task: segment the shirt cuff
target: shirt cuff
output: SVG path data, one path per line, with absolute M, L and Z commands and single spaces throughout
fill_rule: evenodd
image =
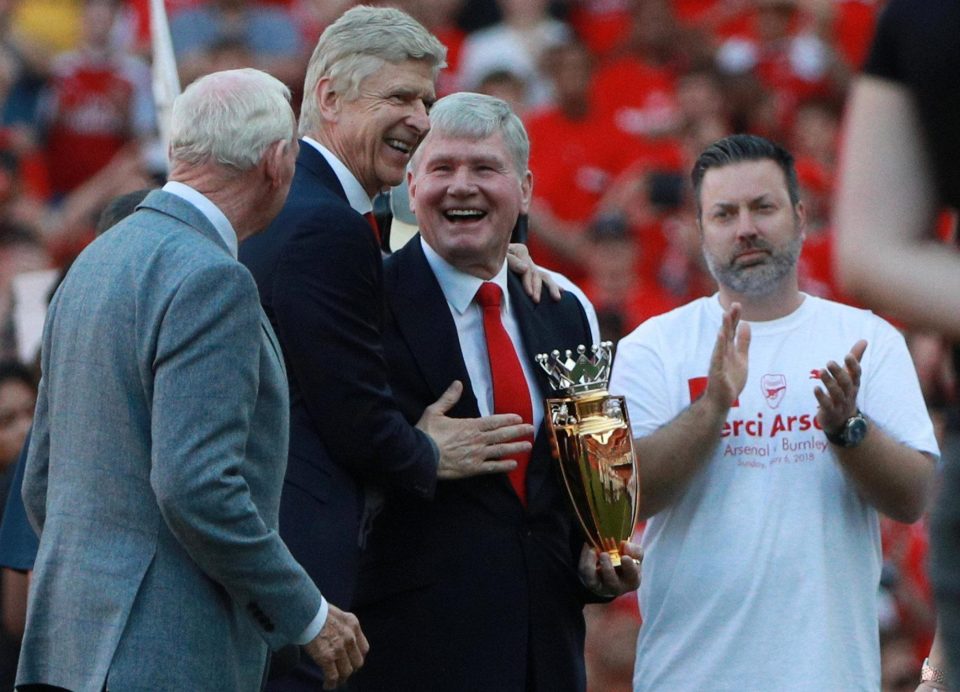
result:
M 328 602 L 321 596 L 322 600 L 321 605 L 316 615 L 304 630 L 300 636 L 294 642 L 299 645 L 305 645 L 314 640 L 323 627 L 327 618 L 329 610 Z

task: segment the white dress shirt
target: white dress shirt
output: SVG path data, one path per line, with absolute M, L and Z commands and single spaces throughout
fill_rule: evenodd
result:
M 477 277 L 464 273 L 444 260 L 421 238 L 421 242 L 427 261 L 434 273 L 446 299 L 457 330 L 462 354 L 481 416 L 491 415 L 494 411 L 492 381 L 483 323 L 482 309 L 474 299 L 477 291 L 484 281 Z M 517 320 L 510 303 L 507 276 L 507 265 L 505 261 L 498 274 L 489 281 L 498 284 L 503 292 L 503 300 L 501 308 L 501 320 L 517 352 L 531 396 L 534 429 L 539 429 L 543 416 L 543 403 L 537 387 L 533 368 L 538 367 L 531 355 L 526 354 Z

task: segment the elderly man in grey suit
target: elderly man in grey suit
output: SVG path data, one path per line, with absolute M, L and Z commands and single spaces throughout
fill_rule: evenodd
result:
M 28 515 L 41 534 L 17 686 L 77 690 L 258 690 L 264 682 L 268 650 L 299 643 L 324 668 L 327 685 L 333 687 L 361 665 L 368 646 L 355 617 L 328 604 L 277 535 L 278 506 L 288 443 L 288 394 L 284 368 L 274 334 L 261 310 L 253 277 L 236 259 L 237 243 L 265 227 L 281 207 L 291 183 L 298 146 L 287 88 L 256 69 L 212 73 L 190 85 L 173 105 L 170 182 L 147 197 L 136 212 L 93 243 L 80 255 L 51 303 L 42 345 L 43 376 L 23 488 Z

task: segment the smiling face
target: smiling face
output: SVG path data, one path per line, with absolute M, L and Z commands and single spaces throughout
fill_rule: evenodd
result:
M 445 260 L 462 271 L 484 279 L 492 278 L 500 269 L 504 260 L 512 231 L 520 214 L 528 211 L 533 180 L 530 172 L 519 173 L 500 132 L 489 137 L 477 140 L 432 133 L 424 142 L 409 176 L 411 207 L 416 214 L 421 233 L 428 244 Z
M 399 63 L 384 63 L 383 67 L 362 81 L 356 99 L 346 100 L 341 93 L 335 91 L 329 80 L 321 80 L 318 89 L 320 108 L 324 121 L 324 134 L 320 138 L 355 175 L 368 194 L 372 196 L 385 187 L 398 185 L 404 178 L 406 167 L 414 150 L 429 130 L 428 109 L 435 99 L 433 68 L 426 61 L 409 60 Z
M 721 293 L 730 292 L 742 296 L 763 296 L 796 287 L 796 266 L 802 245 L 804 212 L 802 204 L 791 204 L 784 174 L 775 161 L 763 159 L 741 162 L 707 170 L 703 178 L 700 194 L 703 252 L 711 272 L 720 285 Z

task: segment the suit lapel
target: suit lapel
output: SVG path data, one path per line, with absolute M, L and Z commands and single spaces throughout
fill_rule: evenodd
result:
M 533 363 L 536 382 L 539 391 L 532 394 L 543 397 L 555 395 L 545 372 L 534 362 L 537 354 L 549 352 L 562 346 L 559 336 L 555 336 L 555 330 L 551 324 L 545 320 L 538 306 L 526 294 L 520 280 L 512 274 L 509 277 L 511 306 L 516 316 L 523 342 L 523 347 L 528 363 Z M 556 344 L 552 341 L 556 338 Z
M 539 308 L 525 293 L 521 281 L 512 274 L 509 277 L 511 306 L 514 311 L 521 334 L 525 356 L 534 366 L 536 385 L 536 391 L 531 392 L 531 397 L 539 397 L 542 403 L 547 397 L 559 396 L 553 390 L 545 373 L 535 361 L 536 355 L 564 347 L 561 337 Z M 549 450 L 548 430 L 545 418 L 536 432 L 533 451 L 526 478 L 528 503 L 532 501 L 536 494 L 548 477 L 554 471 Z M 544 416 L 550 415 L 544 404 Z
M 423 253 L 419 236 L 415 237 L 388 259 L 387 263 L 395 263 L 395 271 L 387 272 L 387 300 L 396 318 L 396 323 L 435 399 L 441 395 L 453 380 L 459 379 L 465 386 L 464 394 L 449 414 L 460 417 L 478 417 L 479 411 L 459 346 L 459 338 L 445 297 Z M 511 274 L 509 278 L 511 305 L 515 311 L 521 334 L 524 356 L 532 360 L 536 354 L 559 348 L 568 348 L 570 339 L 577 338 L 576 324 L 570 324 L 561 332 L 556 320 L 561 313 L 556 310 L 545 310 L 533 303 L 525 293 L 520 280 Z M 532 504 L 538 491 L 555 470 L 550 455 L 546 426 L 542 424 L 536 434 L 533 452 L 527 474 L 528 499 Z M 544 372 L 536 364 L 535 369 L 536 390 L 530 394 L 544 399 L 555 395 Z M 511 496 L 517 498 L 506 475 L 498 474 L 492 480 Z
M 347 196 L 334 170 L 320 152 L 312 145 L 301 140 L 300 145 L 300 151 L 298 155 L 296 165 L 304 170 L 319 181 L 323 186 L 329 189 L 339 196 L 346 202 Z
M 450 412 L 452 416 L 479 417 L 479 411 L 462 355 L 458 346 L 459 338 L 445 297 L 425 257 L 418 234 L 388 260 L 396 265 L 396 273 L 386 288 L 387 299 L 396 317 L 396 322 L 416 361 L 435 399 L 441 395 L 455 379 L 464 383 L 464 394 Z

